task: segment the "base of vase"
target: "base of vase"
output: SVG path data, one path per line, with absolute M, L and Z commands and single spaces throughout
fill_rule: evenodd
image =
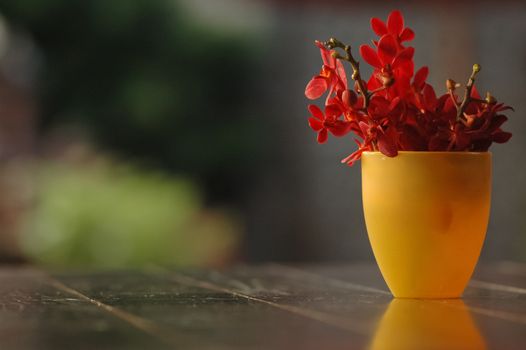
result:
M 393 294 L 394 299 L 420 299 L 431 300 L 436 299 L 434 300 L 451 299 L 458 299 L 462 298 L 462 295 L 423 295 L 425 296 L 417 295 L 397 295 Z

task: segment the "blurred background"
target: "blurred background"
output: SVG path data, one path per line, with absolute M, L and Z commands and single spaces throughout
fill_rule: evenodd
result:
M 351 139 L 332 139 L 322 147 L 315 142 L 315 135 L 308 127 L 304 86 L 322 65 L 313 41 L 335 36 L 356 46 L 374 38 L 368 20 L 374 16 L 385 19 L 394 6 L 402 10 L 409 26 L 415 30 L 416 64 L 431 66 L 430 81 L 439 91 L 448 77 L 464 83 L 475 61 L 484 67 L 477 86 L 516 108 L 505 128 L 515 134 L 509 144 L 494 146 L 494 189 L 491 220 L 482 260 L 526 260 L 526 165 L 525 161 L 526 103 L 526 3 L 522 1 L 445 1 L 367 2 L 328 0 L 132 0 L 128 1 L 84 0 L 0 0 L 0 262 L 34 262 L 53 267 L 121 267 L 166 264 L 185 266 L 218 266 L 237 262 L 284 261 L 364 261 L 373 259 L 362 218 L 359 165 L 349 168 L 338 162 L 355 148 Z

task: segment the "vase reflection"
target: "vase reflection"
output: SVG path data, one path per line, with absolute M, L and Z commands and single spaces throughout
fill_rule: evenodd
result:
M 461 299 L 443 300 L 439 301 L 408 299 L 392 299 L 379 324 L 369 349 L 483 349 L 487 348 L 484 338 L 475 324 L 467 307 Z

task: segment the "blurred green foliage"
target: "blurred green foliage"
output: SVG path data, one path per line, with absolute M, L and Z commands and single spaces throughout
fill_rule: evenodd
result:
M 255 67 L 255 53 L 247 38 L 195 25 L 174 0 L 143 0 L 121 1 L 95 0 L 0 0 L 0 12 L 14 28 L 30 35 L 40 50 L 43 60 L 39 89 L 42 106 L 41 128 L 47 130 L 63 123 L 80 123 L 88 127 L 99 144 L 121 155 L 175 172 L 187 174 L 205 185 L 209 198 L 221 200 L 230 199 L 239 191 L 247 174 L 254 168 L 259 144 L 255 116 L 248 114 L 247 100 L 252 86 L 251 72 Z
M 35 168 L 36 189 L 34 209 L 29 213 L 22 239 L 24 252 L 34 260 L 41 264 L 60 267 L 130 267 L 148 264 L 179 265 L 218 265 L 226 262 L 235 255 L 240 236 L 240 230 L 237 220 L 229 213 L 217 210 L 213 211 L 203 209 L 201 195 L 193 184 L 180 178 L 115 163 L 107 159 L 100 158 L 85 164 L 58 162 L 41 162 Z

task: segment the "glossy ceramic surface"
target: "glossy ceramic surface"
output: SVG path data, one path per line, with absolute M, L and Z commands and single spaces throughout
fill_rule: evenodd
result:
M 491 187 L 491 153 L 447 152 L 401 152 L 397 157 L 389 158 L 378 152 L 365 152 L 362 157 L 362 184 L 364 212 L 369 238 L 379 267 L 388 286 L 395 297 L 412 298 L 455 298 L 460 297 L 472 274 L 480 253 L 486 232 L 489 215 Z

